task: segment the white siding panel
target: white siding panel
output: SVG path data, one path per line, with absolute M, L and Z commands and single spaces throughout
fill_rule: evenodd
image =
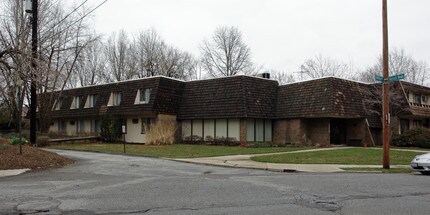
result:
M 216 122 L 216 137 L 218 138 L 222 138 L 222 137 L 226 138 L 227 136 L 227 120 L 225 119 L 217 119 Z
M 252 142 L 254 141 L 254 119 L 247 119 L 247 141 Z
M 209 140 L 206 137 L 210 136 L 213 140 L 214 136 L 214 120 L 212 119 L 210 120 L 204 120 L 204 135 L 205 140 Z
M 192 126 L 193 130 L 193 136 L 197 136 L 201 138 L 203 134 L 203 124 L 202 120 L 193 120 Z
M 240 120 L 238 119 L 229 119 L 228 122 L 228 134 L 229 138 L 234 138 L 236 142 L 240 140 Z
M 183 141 L 186 137 L 191 137 L 191 121 L 189 120 L 184 120 L 181 122 L 182 132 L 182 137 Z
M 264 140 L 264 136 L 263 138 L 264 132 L 264 123 L 262 119 L 257 119 L 256 122 L 256 141 L 259 142 L 263 142 Z
M 272 141 L 272 121 L 270 120 L 265 120 L 265 141 L 268 142 Z

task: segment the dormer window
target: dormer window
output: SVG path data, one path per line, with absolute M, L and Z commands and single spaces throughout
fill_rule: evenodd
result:
M 415 94 L 415 101 L 414 102 L 418 104 L 422 104 L 421 103 L 422 99 L 421 101 L 422 98 L 420 94 Z
M 92 95 L 88 95 L 85 105 L 85 108 L 94 108 L 96 104 L 97 100 L 97 95 L 93 94 Z
M 151 92 L 152 90 L 148 88 L 143 88 L 139 90 L 138 90 L 135 101 L 135 104 L 145 104 L 149 103 Z
M 81 104 L 82 98 L 82 96 L 75 96 L 73 99 L 71 106 L 71 109 L 79 109 Z
M 428 100 L 428 96 L 426 95 L 422 95 L 422 102 L 425 104 L 427 104 Z
M 122 93 L 120 92 L 112 92 L 109 99 L 108 106 L 119 106 L 121 102 Z
M 53 110 L 60 110 L 62 106 L 63 100 L 64 99 L 61 98 L 57 99 L 54 103 Z

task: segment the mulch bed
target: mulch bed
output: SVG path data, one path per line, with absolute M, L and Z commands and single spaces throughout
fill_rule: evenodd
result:
M 0 170 L 15 169 L 21 169 L 28 168 L 34 170 L 38 170 L 54 168 L 62 167 L 73 163 L 74 161 L 70 159 L 61 156 L 55 153 L 50 152 L 42 150 L 38 148 L 25 145 L 22 146 L 22 155 L 19 154 L 19 145 L 9 145 L 0 144 Z

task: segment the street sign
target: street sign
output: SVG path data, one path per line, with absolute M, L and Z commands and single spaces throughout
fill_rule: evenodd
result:
M 405 78 L 405 74 L 397 74 L 399 75 L 390 76 L 389 79 L 390 82 L 394 81 L 398 81 L 404 79 Z
M 384 80 L 382 76 L 376 75 L 375 76 L 375 80 L 380 82 L 384 82 L 382 81 Z
M 394 75 L 389 77 L 388 80 L 390 82 L 397 81 L 401 80 L 405 78 L 405 74 L 397 74 L 399 75 Z M 382 76 L 376 75 L 375 76 L 375 80 L 382 83 L 383 81 L 384 83 L 384 78 Z

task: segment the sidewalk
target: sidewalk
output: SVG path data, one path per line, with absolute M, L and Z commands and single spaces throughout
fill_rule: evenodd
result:
M 257 156 L 283 154 L 301 153 L 304 152 L 316 151 L 335 150 L 340 148 L 323 148 L 319 149 L 313 149 L 298 151 L 286 152 L 274 153 L 262 154 L 240 155 L 225 156 L 213 157 L 197 158 L 177 159 L 172 159 L 172 160 L 191 163 L 200 164 L 229 167 L 258 169 L 282 172 L 316 172 L 325 173 L 344 172 L 343 168 L 380 168 L 382 165 L 352 165 L 330 164 L 289 164 L 271 163 L 267 163 L 252 161 L 250 157 Z M 391 165 L 392 168 L 409 168 L 409 165 Z
M 30 170 L 31 169 L 14 169 L 12 170 L 0 170 L 0 178 L 2 177 L 13 176 L 21 174 L 26 172 Z

